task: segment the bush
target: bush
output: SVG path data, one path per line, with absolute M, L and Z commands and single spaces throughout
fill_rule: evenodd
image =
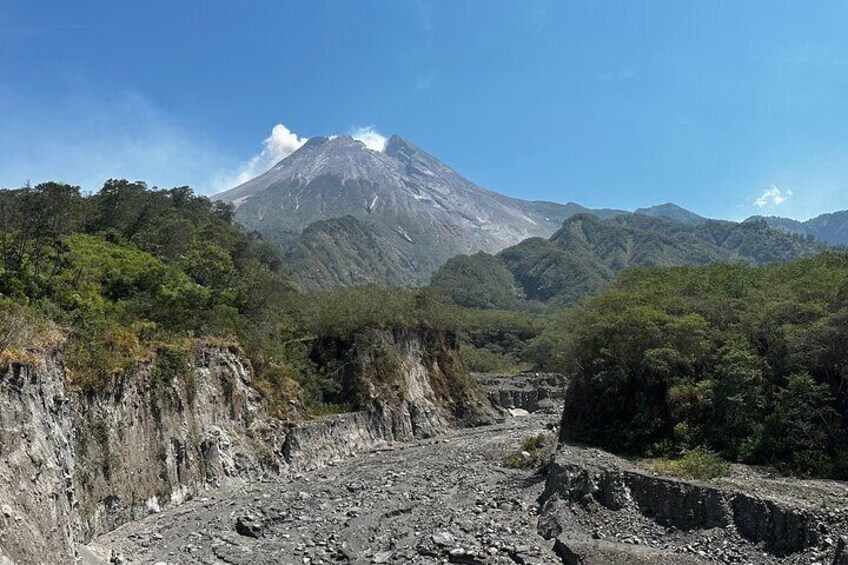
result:
M 711 452 L 696 449 L 686 453 L 678 459 L 657 459 L 652 464 L 652 470 L 658 474 L 702 480 L 711 480 L 729 475 L 730 465 L 717 455 Z
M 553 434 L 547 433 L 544 433 L 524 439 L 521 445 L 521 450 L 507 454 L 504 458 L 502 463 L 505 467 L 514 469 L 531 468 L 537 469 L 546 466 L 552 459 L 555 451 L 556 443 L 556 439 Z

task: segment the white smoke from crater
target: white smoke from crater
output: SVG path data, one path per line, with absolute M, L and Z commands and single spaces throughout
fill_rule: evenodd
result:
M 244 183 L 264 173 L 280 161 L 293 153 L 309 140 L 304 137 L 300 137 L 283 124 L 279 123 L 273 126 L 270 136 L 263 141 L 263 148 L 261 152 L 240 165 L 236 171 L 220 176 L 214 181 L 215 192 L 229 189 Z M 353 128 L 348 135 L 361 142 L 370 150 L 380 152 L 384 151 L 387 139 L 373 125 Z M 338 136 L 330 135 L 331 139 Z
M 302 146 L 308 139 L 299 137 L 281 122 L 273 126 L 271 133 L 263 142 L 263 148 L 261 152 L 242 164 L 238 170 L 219 179 L 214 183 L 219 190 L 225 190 L 239 185 L 252 179 L 268 170 L 275 164 L 291 154 Z
M 350 134 L 352 138 L 362 142 L 370 150 L 379 152 L 383 152 L 385 149 L 387 138 L 378 132 L 373 125 L 369 126 L 355 128 Z

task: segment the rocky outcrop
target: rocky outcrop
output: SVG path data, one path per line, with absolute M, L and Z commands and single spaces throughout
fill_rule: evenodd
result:
M 632 555 L 634 559 L 622 563 L 639 563 L 638 557 L 646 548 L 704 559 L 730 560 L 747 558 L 748 554 L 757 556 L 756 562 L 778 562 L 787 555 L 809 555 L 813 561 L 832 552 L 833 537 L 845 529 L 845 516 L 815 508 L 801 495 L 793 497 L 770 495 L 765 488 L 747 490 L 731 486 L 659 476 L 622 459 L 597 450 L 567 445 L 562 447 L 549 469 L 545 490 L 540 500 L 543 506 L 539 530 L 549 538 L 560 537 L 559 545 L 570 548 L 571 556 L 565 562 L 584 563 L 605 563 L 610 552 Z M 820 495 L 821 485 L 808 489 Z M 679 561 L 665 559 L 671 564 Z
M 252 372 L 235 347 L 203 347 L 197 349 L 188 361 L 191 366 L 183 373 L 156 359 L 140 364 L 134 371 L 121 374 L 102 390 L 75 395 L 73 402 L 78 466 L 75 481 L 81 512 L 83 537 L 87 539 L 168 505 L 177 504 L 204 488 L 236 478 L 245 479 L 280 471 L 280 455 L 276 446 L 282 443 L 283 433 L 278 423 L 268 418 L 262 399 L 250 386 Z
M 519 408 L 532 413 L 540 411 L 558 413 L 562 409 L 568 380 L 565 375 L 557 373 L 530 373 L 508 374 L 476 373 L 474 377 L 493 405 L 504 410 Z
M 600 540 L 572 539 L 565 534 L 556 538 L 553 549 L 554 553 L 561 559 L 564 565 L 652 565 L 660 563 L 664 565 L 696 565 L 703 562 L 694 557 L 637 545 L 628 545 Z
M 338 350 L 347 369 L 344 375 L 346 393 L 355 396 L 361 411 L 294 425 L 269 418 L 264 401 L 251 386 L 252 370 L 235 347 L 206 345 L 189 352 L 165 349 L 93 390 L 69 393 L 60 351 L 33 354 L 26 364 L 10 364 L 0 375 L 0 562 L 70 564 L 77 559 L 77 545 L 132 520 L 182 502 L 213 486 L 264 478 L 288 470 L 312 469 L 351 455 L 401 441 L 434 436 L 455 427 L 491 422 L 496 415 L 464 368 L 449 337 L 439 333 L 378 332 Z
M 311 470 L 348 457 L 352 455 L 385 446 L 389 443 L 379 435 L 370 414 L 366 412 L 356 412 L 337 415 L 321 421 L 309 422 L 293 427 L 286 436 L 282 451 L 285 461 L 295 470 Z
M 496 420 L 498 416 L 459 357 L 457 345 L 452 337 L 442 332 L 422 330 L 418 331 L 404 330 L 398 331 L 378 330 L 359 335 L 352 341 L 339 340 L 320 344 L 321 350 L 336 352 L 333 361 L 344 368 L 344 397 L 353 399 L 358 408 L 370 415 L 374 432 L 378 437 L 388 441 L 407 441 L 418 438 L 432 437 L 452 428 L 482 425 Z
M 71 411 L 64 383 L 64 369 L 60 356 L 52 354 L 40 358 L 32 367 L 13 364 L 0 371 L 0 563 L 7 563 L 6 558 L 21 563 L 70 563 L 74 561 L 77 524 L 76 500 L 73 485 L 75 462 Z

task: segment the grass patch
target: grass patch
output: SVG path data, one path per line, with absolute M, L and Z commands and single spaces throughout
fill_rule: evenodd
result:
M 554 435 L 549 433 L 544 433 L 529 437 L 522 441 L 520 450 L 506 455 L 502 461 L 502 465 L 507 468 L 520 469 L 540 468 L 549 463 L 552 459 L 554 454 L 556 443 Z
M 652 469 L 655 473 L 672 476 L 702 480 L 711 480 L 726 476 L 730 473 L 730 465 L 718 455 L 704 450 L 696 449 L 685 453 L 680 459 L 657 459 L 652 462 Z

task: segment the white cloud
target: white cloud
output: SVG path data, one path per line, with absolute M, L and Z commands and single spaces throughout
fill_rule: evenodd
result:
M 755 200 L 755 205 L 760 208 L 763 208 L 771 206 L 777 207 L 784 203 L 792 194 L 791 190 L 783 191 L 776 186 L 772 185 L 764 190 L 762 194 Z
M 278 162 L 291 154 L 302 146 L 308 140 L 298 136 L 281 122 L 273 126 L 271 133 L 263 142 L 263 148 L 261 152 L 242 164 L 237 171 L 223 176 L 217 179 L 213 183 L 218 190 L 225 190 L 239 185 L 265 172 Z
M 378 132 L 373 125 L 372 126 L 360 127 L 354 129 L 350 135 L 355 139 L 365 144 L 367 148 L 373 151 L 381 152 L 384 151 L 387 140 L 387 138 Z

